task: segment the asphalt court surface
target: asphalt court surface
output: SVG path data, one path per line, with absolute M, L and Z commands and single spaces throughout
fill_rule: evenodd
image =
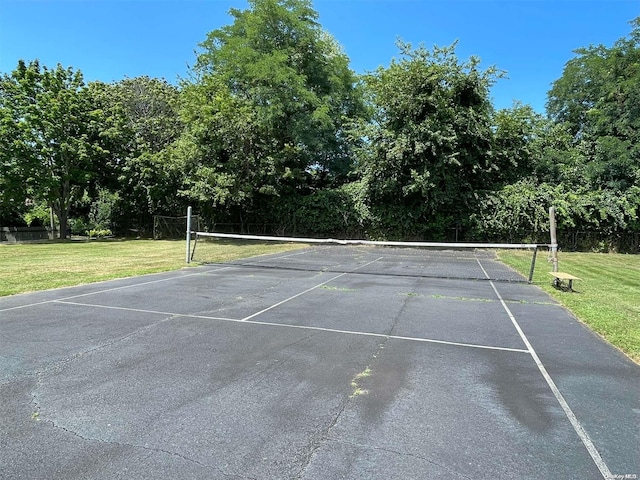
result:
M 453 261 L 391 249 L 344 248 L 314 248 L 223 265 L 200 266 L 173 272 L 0 298 L 0 479 L 150 479 L 154 478 L 325 479 L 453 478 L 457 479 L 638 478 L 640 474 L 640 368 L 595 335 L 535 286 L 520 282 L 441 278 L 437 272 L 470 269 L 498 279 L 505 268 L 490 257 Z

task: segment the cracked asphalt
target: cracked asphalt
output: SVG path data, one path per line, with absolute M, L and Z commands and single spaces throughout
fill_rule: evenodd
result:
M 329 249 L 311 248 L 299 253 L 311 266 L 307 269 L 263 268 L 273 256 L 238 265 L 216 265 L 36 293 L 0 298 L 0 479 L 410 479 L 591 479 L 640 477 L 640 368 L 594 334 L 536 287 L 528 284 L 397 275 L 407 266 L 407 257 L 390 250 L 344 248 L 334 255 Z M 383 267 L 376 275 L 357 272 L 362 266 L 378 263 Z M 485 269 L 502 268 L 487 257 L 479 261 Z

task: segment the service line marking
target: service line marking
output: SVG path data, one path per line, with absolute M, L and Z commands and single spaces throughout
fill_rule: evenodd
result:
M 277 303 L 255 313 L 244 318 L 243 321 L 246 321 L 256 317 L 281 305 L 301 296 L 307 293 L 323 286 L 330 282 L 348 274 L 354 272 L 359 269 L 367 266 L 379 261 L 385 257 L 381 257 L 366 263 L 355 268 L 348 272 L 345 272 L 335 276 L 323 282 L 296 294 Z
M 218 317 L 205 315 L 189 314 L 183 314 L 172 312 L 160 311 L 127 307 L 123 307 L 107 305 L 94 304 L 75 302 L 64 300 L 55 300 L 54 303 L 84 307 L 97 308 L 111 310 L 127 311 L 131 312 L 161 315 L 174 318 L 177 317 L 185 317 L 201 319 L 226 321 L 235 322 L 241 322 L 241 320 L 223 317 Z
M 103 289 L 85 293 L 79 294 L 38 302 L 0 309 L 1 312 L 41 305 L 57 302 L 94 295 L 125 289 L 157 283 L 159 283 L 193 276 L 206 274 L 206 272 L 195 272 L 187 274 L 180 275 L 159 279 L 127 285 Z M 69 287 L 60 287 L 63 288 L 76 288 L 89 285 L 95 285 L 102 282 L 97 282 L 94 284 L 86 284 Z M 106 282 L 111 282 L 124 279 L 114 279 L 103 281 Z M 222 270 L 231 267 L 225 267 L 217 270 Z
M 403 336 L 369 332 L 354 331 L 330 328 L 259 321 L 255 320 L 237 319 L 205 315 L 189 314 L 123 307 L 112 306 L 75 302 L 63 300 L 56 300 L 55 303 L 75 306 L 115 310 L 161 315 L 173 318 L 189 318 L 248 324 L 260 326 L 266 326 L 331 333 L 389 339 L 454 346 L 469 348 L 520 353 L 529 353 L 529 351 L 523 349 L 456 342 L 424 338 Z

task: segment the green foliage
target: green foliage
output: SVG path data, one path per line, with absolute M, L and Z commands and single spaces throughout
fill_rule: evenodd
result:
M 96 172 L 94 157 L 99 156 L 102 150 L 99 141 L 99 125 L 95 123 L 95 112 L 80 72 L 59 65 L 54 69 L 42 68 L 37 60 L 27 64 L 21 60 L 12 74 L 3 76 L 0 85 L 0 116 L 1 122 L 0 137 L 5 138 L 15 135 L 11 142 L 2 142 L 0 167 L 3 186 L 9 191 L 12 202 L 20 202 L 27 198 L 48 203 L 52 207 L 59 220 L 61 235 L 66 235 L 69 210 L 74 200 L 81 197 Z
M 412 50 L 410 45 L 399 43 L 402 58 L 368 76 L 366 80 L 376 111 L 375 121 L 365 134 L 369 141 L 365 146 L 361 160 L 363 178 L 368 188 L 369 201 L 381 224 L 389 224 L 389 231 L 398 234 L 423 234 L 425 229 L 417 225 L 428 225 L 439 236 L 445 223 L 464 215 L 475 202 L 477 190 L 487 188 L 495 181 L 491 150 L 492 138 L 491 118 L 492 108 L 489 99 L 489 88 L 500 74 L 495 68 L 480 71 L 478 59 L 472 57 L 468 62 L 460 62 L 455 55 L 455 45 L 430 51 L 422 47 Z
M 633 29 L 629 36 L 618 40 L 612 47 L 594 46 L 577 50 L 577 56 L 566 64 L 562 77 L 555 82 L 549 93 L 547 107 L 551 118 L 557 122 L 566 124 L 581 155 L 583 182 L 593 189 L 605 188 L 614 191 L 623 191 L 632 186 L 640 185 L 640 91 L 640 17 L 631 22 Z
M 86 232 L 89 237 L 92 238 L 104 238 L 112 236 L 112 231 L 109 229 L 91 229 Z
M 249 0 L 247 10 L 231 9 L 232 24 L 211 31 L 201 46 L 189 80 L 176 87 L 163 80 L 141 77 L 111 83 L 93 82 L 85 86 L 80 72 L 58 65 L 54 70 L 21 61 L 14 72 L 0 76 L 0 224 L 48 223 L 48 205 L 53 207 L 64 235 L 68 219 L 73 234 L 142 231 L 155 214 L 182 215 L 188 203 L 212 223 L 275 224 L 279 232 L 305 235 L 434 240 L 451 239 L 453 227 L 466 239 L 521 241 L 547 239 L 549 205 L 556 206 L 560 235 L 581 231 L 595 234 L 589 244 L 600 250 L 611 249 L 624 234 L 640 230 L 640 17 L 632 22 L 632 33 L 609 47 L 601 45 L 578 49 L 548 94 L 548 119 L 516 101 L 511 108 L 494 111 L 488 90 L 503 74 L 495 68 L 480 69 L 479 59 L 459 60 L 454 46 L 428 49 L 399 42 L 400 58 L 358 79 L 340 45 L 321 27 L 310 0 Z
M 485 196 L 478 211 L 471 215 L 471 226 L 475 237 L 487 240 L 507 240 L 511 242 L 532 241 L 547 242 L 549 229 L 548 207 L 555 206 L 558 232 L 580 231 L 599 232 L 603 239 L 628 231 L 638 231 L 640 215 L 640 188 L 635 187 L 623 194 L 606 190 L 593 191 L 584 189 L 578 191 L 570 190 L 564 185 L 538 184 L 530 179 L 524 179 Z
M 483 199 L 477 212 L 471 214 L 471 224 L 474 236 L 483 240 L 516 242 L 529 241 L 546 241 L 549 233 L 548 207 L 552 206 L 556 207 L 559 228 L 563 228 L 566 224 L 571 222 L 570 212 L 571 204 L 562 186 L 551 186 L 547 184 L 538 185 L 532 179 L 526 179 L 506 186 L 498 191 L 487 194 Z
M 358 200 L 353 195 L 352 183 L 335 189 L 325 189 L 319 190 L 309 195 L 291 195 L 280 198 L 267 205 L 263 214 L 268 223 L 274 223 L 278 225 L 277 229 L 279 233 L 327 237 L 335 236 L 340 237 L 358 238 L 362 236 L 365 227 L 364 220 L 360 215 L 356 205 Z
M 549 122 L 533 110 L 531 106 L 515 102 L 511 109 L 503 109 L 494 113 L 493 118 L 494 133 L 492 150 L 493 154 L 492 167 L 494 171 L 492 175 L 495 185 L 510 183 L 522 178 L 529 177 L 536 169 L 537 164 L 541 161 L 541 151 L 549 132 Z
M 27 226 L 48 226 L 50 223 L 50 211 L 48 206 L 44 203 L 38 203 L 40 204 L 33 205 L 23 216 L 25 222 Z
M 93 229 L 88 220 L 84 218 L 69 218 L 69 227 L 72 235 L 88 235 L 89 230 Z
M 109 229 L 113 223 L 114 208 L 119 199 L 118 194 L 111 193 L 102 189 L 99 193 L 98 198 L 91 204 L 89 216 L 89 221 L 93 228 L 93 229 L 102 230 Z
M 105 188 L 118 196 L 112 205 L 111 224 L 121 230 L 138 228 L 150 221 L 154 214 L 183 212 L 186 207 L 178 195 L 183 179 L 183 172 L 166 150 L 180 137 L 184 127 L 178 113 L 180 106 L 180 90 L 163 80 L 146 77 L 137 77 L 112 84 L 92 83 L 90 87 L 96 107 L 100 109 L 106 127 L 103 136 L 109 147 L 106 157 L 106 166 L 100 173 L 99 186 L 93 194 L 98 196 Z
M 266 198 L 297 193 L 309 193 L 311 188 L 343 182 L 352 160 L 345 132 L 350 120 L 364 111 L 347 58 L 337 43 L 317 22 L 317 15 L 308 0 L 251 0 L 247 10 L 231 9 L 234 23 L 209 33 L 192 73 L 192 81 L 184 85 L 182 118 L 188 129 L 175 147 L 174 155 L 183 161 L 187 174 L 183 194 L 193 200 L 210 204 L 206 207 L 235 206 L 248 213 Z

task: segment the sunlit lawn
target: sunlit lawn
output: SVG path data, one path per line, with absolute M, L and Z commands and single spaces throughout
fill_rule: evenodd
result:
M 184 241 L 140 240 L 105 240 L 101 241 L 75 241 L 52 243 L 0 245 L 0 296 L 81 284 L 105 280 L 178 269 L 186 266 L 186 246 Z M 207 246 L 207 261 L 227 261 L 243 257 L 277 252 L 299 247 L 289 244 L 254 243 L 250 245 L 233 242 L 220 242 Z

